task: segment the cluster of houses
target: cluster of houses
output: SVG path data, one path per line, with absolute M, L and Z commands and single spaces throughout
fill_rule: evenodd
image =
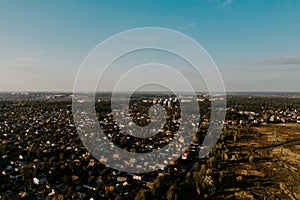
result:
M 263 125 L 275 123 L 300 123 L 300 111 L 297 109 L 267 109 L 261 108 L 261 112 L 247 111 L 237 111 L 233 108 L 227 108 L 227 114 L 230 113 L 234 116 L 233 117 L 227 118 L 224 122 L 224 124 L 233 125 L 245 125 L 247 124 L 255 126 L 259 125 Z
M 100 161 L 106 158 L 104 156 L 98 160 L 86 149 L 78 135 L 74 122 L 70 99 L 70 95 L 60 94 L 53 95 L 49 94 L 41 94 L 28 101 L 30 94 L 21 94 L 27 99 L 19 100 L 11 100 L 7 94 L 1 98 L 0 105 L 1 109 L 0 116 L 0 199 L 48 199 L 58 198 L 71 199 L 115 199 L 120 198 L 133 199 L 135 194 L 142 188 L 151 188 L 154 180 L 163 173 L 183 173 L 185 164 L 189 163 L 198 153 L 200 147 L 194 140 L 189 149 L 181 156 L 175 155 L 168 161 L 156 164 L 161 166 L 159 170 L 152 172 L 140 174 L 122 172 L 107 167 Z M 165 126 L 158 129 L 153 130 L 153 136 L 141 139 L 133 136 L 132 130 L 121 131 L 127 124 L 130 128 L 132 122 L 115 124 L 113 120 L 113 111 L 99 117 L 99 124 L 105 131 L 107 138 L 120 147 L 132 152 L 149 152 L 155 149 L 160 149 L 182 133 L 178 133 L 179 127 L 183 123 L 189 123 L 193 129 L 198 130 L 199 124 L 193 117 L 182 123 L 178 99 L 173 97 L 144 100 L 143 103 L 159 104 L 165 107 L 168 114 Z M 258 125 L 270 123 L 300 122 L 300 115 L 297 109 L 278 110 L 263 109 L 259 112 L 237 110 L 233 107 L 228 107 L 226 112 L 230 114 L 223 124 L 235 125 L 242 124 Z M 137 112 L 131 116 L 138 122 L 144 119 L 149 120 L 145 114 Z M 209 124 L 208 113 L 201 113 L 203 123 Z M 196 99 L 200 104 L 207 101 L 207 96 Z M 132 110 L 139 110 L 139 104 L 133 104 Z M 118 110 L 121 116 L 125 117 L 126 110 Z M 112 154 L 113 159 L 120 159 L 118 154 Z M 175 147 L 179 149 L 184 148 L 180 143 Z M 128 162 L 123 164 L 134 164 L 134 160 Z M 101 150 L 101 141 L 97 147 Z M 180 157 L 174 161 L 173 157 Z M 189 98 L 182 100 L 188 102 Z M 81 123 L 88 123 L 87 120 Z
M 0 173 L 1 186 L 0 191 L 0 199 L 23 198 L 39 199 L 64 197 L 66 199 L 100 199 L 107 198 L 114 199 L 118 197 L 127 198 L 134 198 L 134 191 L 138 192 L 142 188 L 149 188 L 160 173 L 181 173 L 181 162 L 188 162 L 190 154 L 188 151 L 175 162 L 171 162 L 171 167 L 166 168 L 164 163 L 157 163 L 161 169 L 156 171 L 143 174 L 138 174 L 122 172 L 106 167 L 101 162 L 94 158 L 84 146 L 81 141 L 76 130 L 70 106 L 70 101 L 40 101 L 1 101 L 0 106 L 3 108 L 0 114 Z M 146 141 L 139 141 L 134 137 L 126 135 L 127 143 L 122 145 L 127 145 L 127 149 L 135 149 L 138 151 L 150 151 L 165 145 L 176 136 L 169 131 L 165 133 L 162 130 L 160 135 Z M 119 130 L 117 126 L 111 126 L 112 113 L 108 113 L 105 119 L 100 120 L 100 124 L 109 128 L 107 131 L 107 137 L 113 140 L 123 136 L 115 133 Z M 178 117 L 175 111 L 173 116 L 169 119 L 171 126 L 179 124 Z M 173 107 L 171 102 L 176 103 L 177 100 L 171 100 L 163 101 L 162 105 Z M 197 145 L 194 145 L 191 152 L 196 153 Z M 182 148 L 180 145 L 176 148 Z

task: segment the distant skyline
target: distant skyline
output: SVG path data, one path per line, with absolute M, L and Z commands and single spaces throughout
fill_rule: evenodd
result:
M 275 1 L 269 0 L 262 1 L 258 0 L 245 1 L 241 0 L 168 1 L 98 1 L 94 0 L 86 1 L 56 1 L 35 1 L 31 0 L 21 1 L 9 1 L 1 0 L 0 5 L 0 91 L 72 91 L 75 76 L 80 65 L 90 51 L 102 41 L 114 34 L 134 28 L 145 27 L 162 27 L 177 30 L 193 38 L 205 48 L 220 69 L 227 91 L 299 91 L 300 78 L 300 1 L 282 0 Z

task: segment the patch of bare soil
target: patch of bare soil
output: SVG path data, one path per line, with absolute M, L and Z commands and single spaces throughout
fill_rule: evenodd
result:
M 247 133 L 241 132 L 237 139 L 236 143 L 229 144 L 231 154 L 239 154 L 238 159 L 233 161 L 229 160 L 222 164 L 226 172 L 226 176 L 223 183 L 221 191 L 216 193 L 216 199 L 300 199 L 300 124 L 280 124 L 276 125 L 269 125 L 258 127 L 253 127 L 251 131 Z

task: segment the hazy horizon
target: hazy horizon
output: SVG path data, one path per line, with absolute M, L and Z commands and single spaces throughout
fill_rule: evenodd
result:
M 284 94 L 293 93 L 300 94 L 300 91 L 226 91 L 225 95 L 226 94 L 257 94 L 261 93 L 262 94 L 266 94 L 271 93 L 269 94 L 276 93 Z M 9 93 L 59 93 L 72 94 L 75 92 L 71 91 L 49 91 L 43 90 L 35 91 L 31 91 L 27 90 L 29 91 L 0 91 L 0 94 Z M 161 91 L 139 91 L 134 93 L 170 93 L 171 95 L 171 92 Z M 95 95 L 96 94 L 103 93 L 105 94 L 108 93 L 112 93 L 112 91 L 96 91 Z M 200 94 L 207 94 L 210 92 L 200 91 L 195 91 L 195 93 Z M 116 93 L 133 93 L 130 91 L 113 91 Z M 92 93 L 94 92 L 86 91 L 83 91 L 79 92 L 76 93 Z M 192 93 L 190 92 L 180 91 L 178 92 L 187 93 Z M 215 93 L 219 93 L 217 92 L 212 92 Z

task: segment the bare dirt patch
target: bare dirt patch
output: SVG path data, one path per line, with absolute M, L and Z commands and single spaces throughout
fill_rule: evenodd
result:
M 233 177 L 232 179 L 227 178 L 228 184 L 224 183 L 224 193 L 226 190 L 228 194 L 224 194 L 216 197 L 221 197 L 225 199 L 300 199 L 300 124 L 296 123 L 294 124 L 284 124 L 268 125 L 257 127 L 252 127 L 250 131 L 245 132 L 241 131 L 237 141 L 230 146 L 230 152 L 238 153 L 240 155 L 233 165 L 232 161 L 227 161 L 226 174 Z

